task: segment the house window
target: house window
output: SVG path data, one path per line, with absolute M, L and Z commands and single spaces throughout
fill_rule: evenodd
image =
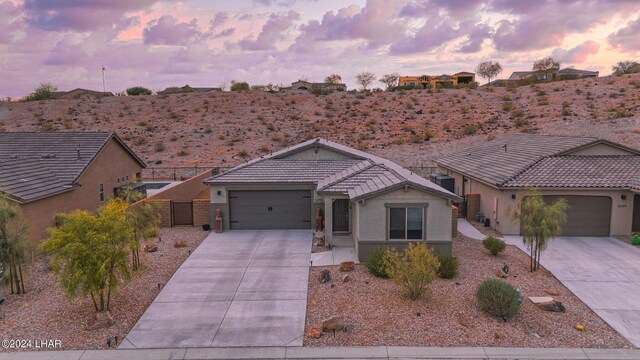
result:
M 394 240 L 419 240 L 423 239 L 423 232 L 424 210 L 423 208 L 406 208 L 389 208 L 389 239 Z
M 99 198 L 100 202 L 104 202 L 105 198 L 104 193 L 104 185 L 105 184 L 101 183 L 99 185 Z

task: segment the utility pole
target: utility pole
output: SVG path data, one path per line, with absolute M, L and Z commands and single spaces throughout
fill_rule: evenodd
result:
M 102 66 L 102 75 L 103 89 L 103 93 L 106 93 L 105 80 L 105 68 L 106 67 Z

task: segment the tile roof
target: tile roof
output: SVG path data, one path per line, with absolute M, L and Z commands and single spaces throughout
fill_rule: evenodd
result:
M 111 139 L 115 139 L 144 167 L 144 162 L 135 155 L 114 133 L 102 132 L 4 132 L 0 134 L 0 191 L 5 193 L 19 202 L 27 202 L 69 190 L 75 187 L 77 179 L 102 149 Z
M 593 188 L 640 189 L 640 156 L 634 155 L 564 155 L 566 156 L 550 157 L 543 159 L 516 177 L 506 182 L 503 187 L 569 188 Z
M 545 157 L 556 155 L 592 143 L 600 141 L 596 138 L 586 137 L 520 134 L 511 134 L 448 156 L 443 157 L 433 160 L 438 164 L 449 169 L 457 171 L 493 185 L 499 186 L 519 174 Z
M 362 160 L 295 160 L 273 159 L 267 159 L 256 163 L 251 166 L 246 166 L 234 171 L 230 170 L 215 178 L 216 183 L 249 183 L 253 182 L 276 183 L 314 183 L 324 178 L 346 170 L 363 162 Z
M 317 138 L 299 144 L 264 157 L 252 160 L 228 171 L 205 180 L 205 184 L 250 183 L 271 183 L 273 178 L 290 180 L 278 182 L 312 182 L 317 185 L 318 191 L 338 191 L 349 195 L 351 199 L 358 199 L 367 197 L 402 186 L 412 186 L 455 201 L 461 201 L 458 196 L 400 166 L 386 159 L 346 146 L 321 138 Z M 309 160 L 299 160 L 285 159 L 290 155 L 316 146 L 327 149 L 347 156 L 352 160 L 317 160 L 313 163 Z M 303 174 L 296 174 L 299 170 Z

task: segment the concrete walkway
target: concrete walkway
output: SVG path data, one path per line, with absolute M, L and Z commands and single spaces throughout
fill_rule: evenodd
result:
M 568 348 L 551 349 L 547 348 L 503 348 L 481 347 L 396 347 L 378 346 L 376 347 L 281 347 L 239 348 L 197 348 L 163 349 L 109 350 L 52 351 L 12 353 L 0 353 L 0 360 L 10 359 L 15 360 L 96 360 L 116 359 L 121 360 L 193 360 L 216 359 L 480 359 L 493 360 L 516 359 L 596 359 L 635 360 L 640 359 L 640 349 L 602 349 Z
M 571 291 L 613 328 L 637 347 L 640 347 L 640 249 L 613 238 L 599 237 L 561 237 L 550 241 L 541 258 L 541 264 L 552 273 Z M 505 241 L 528 253 L 521 236 L 505 236 Z
M 351 261 L 359 263 L 353 240 L 350 236 L 335 236 L 331 243 L 331 250 L 311 254 L 311 260 L 312 266 L 325 266 L 338 265 L 342 262 Z
M 211 233 L 176 272 L 126 337 L 120 348 L 231 347 L 236 346 L 302 346 L 305 319 L 312 234 L 310 230 L 266 230 L 262 231 L 231 231 L 220 234 Z
M 487 236 L 483 234 L 478 230 L 464 218 L 458 218 L 458 231 L 465 236 L 473 239 L 480 240 L 484 240 Z

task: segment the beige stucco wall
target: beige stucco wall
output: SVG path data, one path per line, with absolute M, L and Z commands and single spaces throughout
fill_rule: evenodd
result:
M 118 178 L 128 177 L 131 182 L 141 171 L 141 165 L 115 140 L 111 140 L 97 156 L 78 180 L 80 186 L 70 191 L 58 195 L 21 205 L 20 208 L 29 225 L 29 243 L 34 251 L 37 252 L 36 245 L 48 237 L 47 228 L 55 225 L 54 220 L 55 215 L 62 212 L 70 212 L 77 209 L 95 210 L 102 204 L 99 199 L 99 184 L 104 183 L 105 199 L 114 195 L 114 188 L 125 184 L 116 182 Z
M 450 242 L 452 238 L 451 235 L 451 212 L 450 205 L 447 200 L 437 196 L 410 188 L 406 191 L 403 189 L 396 190 L 364 201 L 360 201 L 355 204 L 358 208 L 359 218 L 358 230 L 360 242 L 371 241 L 387 241 L 386 237 L 387 231 L 387 209 L 384 204 L 408 204 L 415 203 L 417 204 L 428 203 L 426 210 L 426 240 L 432 242 Z
M 512 214 L 516 210 L 517 204 L 525 194 L 523 190 L 513 189 L 507 189 L 501 190 L 471 178 L 467 178 L 467 192 L 480 194 L 481 210 L 485 215 L 491 218 L 492 227 L 506 235 L 516 235 L 520 233 L 519 223 L 512 218 Z M 608 196 L 612 198 L 612 209 L 610 230 L 611 236 L 620 235 L 630 235 L 632 226 L 633 204 L 633 193 L 626 191 L 598 190 L 540 190 L 542 195 Z M 456 180 L 456 193 L 458 184 L 462 177 L 460 173 L 448 171 Z M 607 145 L 600 150 L 615 149 Z M 439 167 L 439 171 L 446 173 L 446 169 Z M 498 205 L 498 211 L 495 210 L 496 200 Z M 626 200 L 622 200 L 622 195 L 626 195 Z M 516 200 L 512 199 L 512 195 L 516 195 Z

